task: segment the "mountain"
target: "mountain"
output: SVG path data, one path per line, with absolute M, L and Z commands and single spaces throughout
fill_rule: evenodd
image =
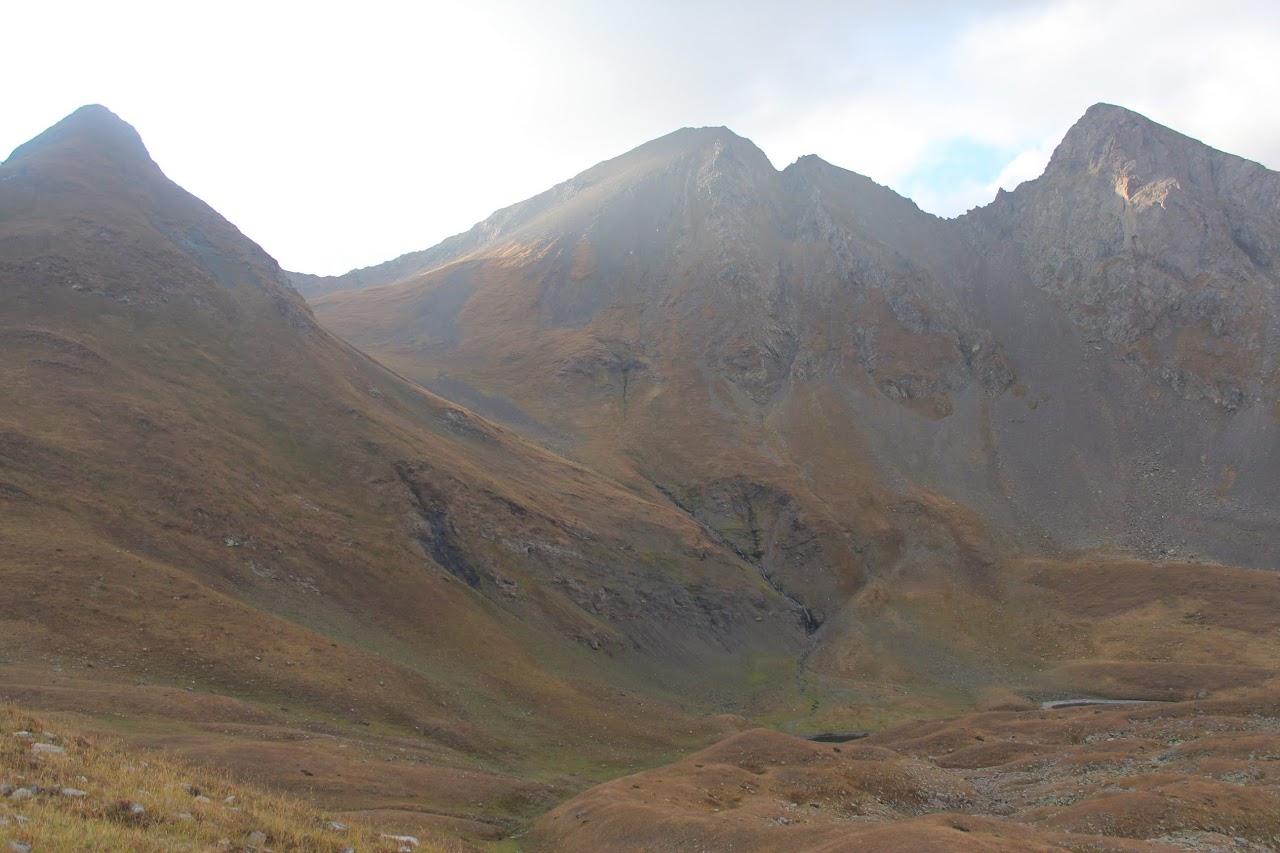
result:
M 805 646 L 803 614 L 745 561 L 665 500 L 655 503 L 408 383 L 320 328 L 275 261 L 218 214 L 165 178 L 133 129 L 103 107 L 85 107 L 14 152 L 0 169 L 0 520 L 1 625 L 6 636 L 0 695 L 26 704 L 87 714 L 110 729 L 118 711 L 164 722 L 128 734 L 229 762 L 246 774 L 301 788 L 323 767 L 333 807 L 395 809 L 403 820 L 443 820 L 491 834 L 519 811 L 582 783 L 554 775 L 579 766 L 628 766 L 727 725 L 695 715 L 744 705 L 750 677 L 770 678 Z M 394 756 L 372 783 L 363 764 L 370 751 Z M 353 749 L 332 754 L 335 737 Z
M 1041 671 L 1058 653 L 1044 645 L 1042 597 L 1022 602 L 1027 557 L 1125 568 L 1168 560 L 1271 568 L 1280 542 L 1276 381 L 1275 172 L 1209 148 L 1119 107 L 1098 105 L 1070 130 L 1042 177 L 957 220 L 941 220 L 866 178 L 807 156 L 779 172 L 753 144 L 723 128 L 682 129 L 594 168 L 380 274 L 435 264 L 389 285 L 328 293 L 313 300 L 319 320 L 396 371 L 615 478 L 657 503 L 664 498 L 712 531 L 811 614 L 815 649 L 804 658 L 806 682 L 875 693 L 888 679 L 920 697 L 939 689 L 970 693 Z M 811 724 L 828 713 L 821 696 Z
M 765 503 L 794 505 L 815 537 L 824 570 L 803 570 L 795 547 L 775 568 L 792 594 L 815 601 L 859 586 L 874 568 L 894 562 L 875 532 L 892 528 L 865 500 L 869 490 L 903 494 L 919 487 L 964 508 L 1022 548 L 1088 550 L 1271 567 L 1277 543 L 1277 404 L 1276 173 L 1204 145 L 1121 108 L 1098 104 L 1083 116 L 1055 152 L 1044 175 L 957 220 L 938 220 L 882 186 L 809 156 L 778 172 L 754 145 L 724 129 L 684 129 L 596 167 L 434 248 L 375 269 L 383 286 L 329 293 L 313 301 L 321 321 L 407 376 L 640 487 L 650 482 L 687 508 L 744 503 L 743 490 L 765 490 Z M 731 539 L 736 535 L 704 510 L 693 510 Z M 864 544 L 853 555 L 842 539 Z
M 1280 176 L 1252 162 L 1217 151 L 1120 108 L 1100 104 L 1087 112 L 1057 148 L 1044 174 L 956 223 L 985 260 L 968 287 L 970 302 L 986 326 L 997 330 L 1033 400 L 1043 400 L 1034 414 L 1001 405 L 1004 458 L 1017 499 L 1064 542 L 1114 547 L 1148 555 L 1210 558 L 1266 568 L 1275 568 L 1278 423 L 1277 323 L 1280 313 L 1275 262 Z
M 1274 573 L 1275 516 L 1274 175 L 1112 107 L 1093 108 L 1067 137 L 1043 177 L 956 221 L 938 220 L 876 183 L 809 156 L 778 172 L 754 145 L 723 128 L 684 129 L 609 161 L 434 248 L 364 272 L 308 305 L 291 285 L 310 286 L 162 173 L 133 129 L 102 107 L 84 107 L 0 164 L 0 581 L 0 700 L 38 708 L 55 725 L 173 752 L 378 827 L 546 849 L 596 849 L 662 826 L 661 844 L 838 845 L 847 819 L 879 822 L 865 836 L 904 848 L 970 834 L 975 849 L 1074 843 L 1095 830 L 1097 799 L 1125 793 L 1126 815 L 1168 798 L 1159 820 L 1108 824 L 1113 850 L 1153 850 L 1166 830 L 1274 842 L 1266 770 L 1244 779 L 1271 746 L 1280 645 L 1280 589 Z M 1085 696 L 1171 703 L 1123 713 L 1039 710 L 1040 700 Z M 791 735 L 877 730 L 869 746 L 816 747 Z M 1097 773 L 1109 737 L 1123 766 Z M 1208 800 L 1230 804 L 1230 826 L 1218 826 Z M 733 827 L 743 815 L 770 822 L 764 833 Z

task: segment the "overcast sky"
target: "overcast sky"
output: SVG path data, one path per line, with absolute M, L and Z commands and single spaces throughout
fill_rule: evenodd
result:
M 226 0 L 216 3 L 43 0 L 8 4 L 0 16 L 0 148 L 7 152 L 84 103 L 103 103 L 135 126 L 166 174 L 214 206 L 292 270 L 333 274 L 424 248 L 591 166 L 681 126 L 725 125 L 756 142 L 780 169 L 807 152 L 871 177 L 940 215 L 955 215 L 1040 172 L 1055 144 L 1091 103 L 1118 103 L 1221 148 L 1280 169 L 1280 15 L 1274 0 L 1049 0 L 704 2 L 578 0 L 304 3 Z

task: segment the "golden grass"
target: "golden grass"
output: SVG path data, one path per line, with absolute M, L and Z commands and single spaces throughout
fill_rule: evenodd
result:
M 12 705 L 0 706 L 0 784 L 33 792 L 33 796 L 7 794 L 0 801 L 0 843 L 19 842 L 43 853 L 95 850 L 109 851 L 244 850 L 256 847 L 276 850 L 339 851 L 350 848 L 372 851 L 397 851 L 406 843 L 384 838 L 376 827 L 339 823 L 309 803 L 231 780 L 225 773 L 167 757 L 142 757 L 112 740 L 83 735 L 54 722 L 38 719 Z M 420 838 L 416 851 L 459 851 L 468 849 L 452 841 Z M 64 752 L 37 752 L 35 744 L 50 744 Z

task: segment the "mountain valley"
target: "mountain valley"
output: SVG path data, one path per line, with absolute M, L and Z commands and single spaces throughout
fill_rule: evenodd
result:
M 645 849 L 998 850 L 1267 850 L 1280 843 L 1274 772 L 1280 720 L 1280 487 L 1280 175 L 1111 105 L 1096 105 L 1066 135 L 1042 176 L 953 221 L 936 218 L 874 181 L 808 156 L 779 171 L 755 145 L 724 128 L 686 128 L 603 163 L 432 248 L 336 278 L 290 273 L 208 206 L 165 178 L 133 128 L 101 106 L 84 107 L 17 150 L 0 167 L 0 502 L 0 698 L 138 751 L 165 750 L 390 832 L 425 833 L 482 849 L 621 850 L 658 825 Z M 1040 702 L 1080 696 L 1141 701 L 1131 706 L 1042 709 Z M 820 732 L 875 733 L 836 746 L 801 739 Z

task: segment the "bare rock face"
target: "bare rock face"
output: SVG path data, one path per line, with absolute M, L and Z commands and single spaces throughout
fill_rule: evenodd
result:
M 990 422 L 1005 485 L 1026 520 L 1071 547 L 1123 548 L 1150 557 L 1207 558 L 1271 568 L 1277 541 L 1275 478 L 1280 471 L 1276 413 L 1279 298 L 1274 262 L 1280 205 L 1280 176 L 1259 165 L 1213 149 L 1120 107 L 1096 105 L 1073 127 L 1055 152 L 1045 174 L 954 223 L 982 259 L 964 288 L 964 301 L 1004 345 L 1016 368 L 1024 397 L 1001 400 Z
M 1142 367 L 1153 379 L 1187 399 L 1203 399 L 1232 412 L 1257 402 L 1275 373 L 1277 299 L 1276 214 L 1280 207 L 1280 176 L 1254 163 L 1213 149 L 1119 107 L 1096 105 L 1074 126 L 1055 152 L 1044 176 L 968 217 L 983 241 L 1006 240 L 1017 246 L 1023 267 L 1035 285 L 1052 295 L 1078 326 L 1120 347 L 1124 358 Z

